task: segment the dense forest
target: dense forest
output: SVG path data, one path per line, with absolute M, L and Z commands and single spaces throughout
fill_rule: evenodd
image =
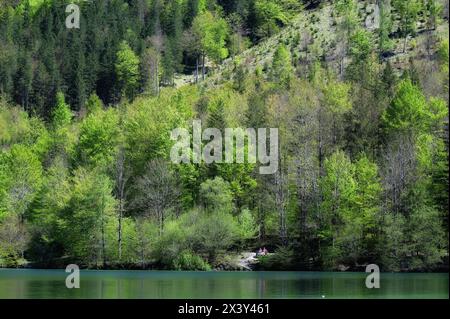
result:
M 321 1 L 277 0 L 117 0 L 72 1 L 80 6 L 80 28 L 66 28 L 66 0 L 0 0 L 0 267 L 65 267 L 69 262 L 92 268 L 134 268 L 190 270 L 235 269 L 238 254 L 265 246 L 272 253 L 259 259 L 259 270 L 360 270 L 362 266 L 375 263 L 385 271 L 431 271 L 448 267 L 448 89 L 449 81 L 448 0 Z M 172 163 L 170 157 L 172 129 L 181 127 L 192 130 L 192 121 L 200 118 L 206 128 L 279 128 L 279 164 L 276 174 L 260 175 L 256 163 Z

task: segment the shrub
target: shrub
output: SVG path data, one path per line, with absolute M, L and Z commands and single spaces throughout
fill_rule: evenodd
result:
M 189 251 L 183 251 L 173 262 L 173 268 L 177 270 L 193 270 L 206 271 L 211 270 L 211 269 L 210 265 L 199 256 Z
M 295 256 L 294 252 L 292 248 L 284 247 L 278 247 L 275 253 L 268 255 L 259 257 L 259 266 L 264 270 L 289 270 L 295 268 Z

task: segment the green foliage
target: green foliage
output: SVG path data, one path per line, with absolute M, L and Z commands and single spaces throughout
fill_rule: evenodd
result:
M 267 271 L 283 269 L 284 270 L 295 269 L 295 253 L 292 248 L 284 247 L 278 247 L 276 251 L 272 254 L 264 256 L 258 257 L 259 263 L 259 267 L 263 270 Z
M 363 155 L 354 165 L 342 152 L 338 151 L 324 162 L 326 175 L 322 178 L 321 183 L 323 197 L 322 208 L 325 213 L 321 235 L 327 245 L 324 249 L 323 259 L 325 267 L 336 268 L 340 263 L 353 264 L 366 260 L 370 260 L 370 256 L 374 251 L 377 238 L 377 221 L 380 210 L 381 183 L 379 179 L 377 166 Z
M 389 130 L 410 131 L 422 131 L 426 129 L 428 123 L 427 110 L 427 102 L 424 96 L 418 87 L 413 84 L 408 78 L 399 83 L 395 96 L 393 100 L 383 115 L 384 124 Z
M 399 214 L 395 215 L 389 214 L 384 217 L 383 230 L 384 235 L 383 237 L 383 241 L 380 241 L 381 258 L 380 259 L 383 265 L 386 270 L 397 271 L 401 269 L 402 256 L 406 256 L 407 246 L 403 244 L 406 242 L 405 235 L 405 224 L 406 222 L 405 217 Z
M 171 130 L 177 127 L 184 127 L 186 120 L 191 117 L 193 111 L 191 106 L 195 100 L 197 92 L 196 87 L 187 87 L 177 91 L 173 90 L 166 90 L 158 97 L 148 99 L 138 98 L 132 105 L 127 108 L 124 120 L 124 132 L 127 150 L 127 156 L 134 166 L 136 175 L 141 174 L 145 166 L 148 161 L 155 158 L 168 156 L 171 147 L 174 143 L 170 139 L 170 134 Z M 164 109 L 159 106 L 164 104 Z
M 27 231 L 26 226 L 19 220 L 18 216 L 9 216 L 0 222 L 0 267 L 18 267 L 26 265 L 26 261 L 24 258 L 24 251 L 25 251 L 30 239 L 30 235 Z
M 237 207 L 241 207 L 245 206 L 249 204 L 252 196 L 252 192 L 254 191 L 257 186 L 257 182 L 252 175 L 255 168 L 254 164 L 245 163 L 243 164 L 234 163 L 232 164 L 223 164 L 217 165 L 217 174 L 227 182 L 229 183 L 229 190 L 231 191 L 233 200 Z M 247 150 L 247 147 L 244 149 Z
M 335 266 L 342 254 L 343 256 L 341 239 L 342 229 L 346 224 L 352 214 L 352 210 L 356 196 L 356 191 L 357 185 L 354 176 L 354 168 L 348 157 L 342 151 L 338 151 L 329 158 L 325 160 L 324 164 L 325 174 L 321 181 L 321 187 L 323 199 L 322 204 L 323 217 L 322 226 L 319 236 L 328 243 L 323 257 L 326 268 Z
M 80 164 L 88 164 L 92 166 L 102 166 L 106 167 L 111 164 L 115 157 L 119 136 L 119 118 L 116 110 L 112 109 L 109 109 L 105 111 L 100 110 L 89 115 L 80 125 L 79 140 L 77 148 L 79 152 L 79 158 Z
M 239 237 L 237 233 L 238 226 L 235 219 L 230 214 L 226 213 L 218 212 L 214 214 L 206 214 L 196 211 L 192 211 L 184 214 L 177 219 L 167 222 L 162 236 L 156 241 L 153 255 L 157 262 L 167 268 L 187 267 L 187 261 L 196 269 L 208 267 L 206 262 L 200 262 L 199 255 L 208 259 L 209 264 L 213 265 L 218 255 L 222 253 L 232 245 Z M 187 253 L 191 254 L 191 256 L 182 256 Z
M 354 260 L 361 258 L 369 260 L 374 253 L 376 244 L 378 239 L 378 221 L 381 211 L 380 201 L 382 193 L 382 187 L 377 165 L 369 160 L 366 156 L 362 156 L 355 164 L 355 180 L 357 184 L 355 203 L 355 207 L 352 216 L 346 221 L 349 227 L 347 227 L 348 235 L 347 240 L 353 240 L 349 246 L 348 254 L 352 256 Z
M 262 38 L 271 36 L 278 31 L 280 26 L 287 24 L 289 20 L 292 13 L 300 11 L 301 4 L 295 1 L 289 0 L 280 1 L 268 0 L 256 0 L 254 6 L 257 26 L 256 27 L 256 35 Z
M 448 225 L 448 102 L 444 93 L 448 90 L 448 38 L 439 18 L 442 12 L 436 1 L 391 1 L 381 1 L 380 30 L 372 32 L 363 29 L 363 8 L 354 0 L 335 0 L 330 7 L 320 0 L 308 4 L 319 8 L 293 20 L 293 27 L 269 39 L 300 12 L 303 2 L 295 0 L 210 1 L 202 0 L 138 1 L 79 1 L 83 16 L 81 30 L 69 33 L 61 19 L 61 7 L 59 1 L 25 2 L 15 8 L 3 0 L 0 15 L 0 266 L 18 267 L 31 262 L 54 269 L 71 261 L 87 267 L 132 267 L 186 270 L 208 270 L 236 262 L 235 256 L 258 247 L 278 247 L 274 253 L 260 259 L 263 270 L 308 269 L 326 270 L 347 267 L 358 271 L 361 264 L 378 263 L 385 270 L 431 271 L 445 266 L 448 243 L 444 230 Z M 191 129 L 192 119 L 199 119 L 210 128 L 278 127 L 280 159 L 276 175 L 259 175 L 259 163 L 185 163 L 176 165 L 169 162 L 173 128 Z M 399 35 L 406 39 L 416 36 L 418 26 L 426 32 L 411 40 L 412 53 L 398 54 Z M 311 28 L 308 32 L 292 30 L 305 23 Z M 234 155 L 249 149 L 247 144 L 241 150 L 233 146 Z M 330 22 L 324 14 L 330 9 L 334 10 Z
M 105 253 L 107 262 L 113 264 L 139 264 L 142 260 L 142 255 L 147 258 L 150 250 L 148 241 L 153 241 L 156 237 L 155 233 L 152 233 L 152 228 L 148 229 L 148 221 L 136 220 L 129 217 L 125 217 L 121 220 L 122 236 L 122 253 L 120 259 L 118 253 L 118 219 L 111 216 L 105 225 L 105 243 L 106 241 Z M 145 225 L 135 225 L 141 222 Z
M 89 98 L 86 104 L 86 108 L 89 115 L 90 114 L 95 113 L 103 109 L 103 103 L 98 96 L 94 93 L 92 93 L 89 97 Z
M 342 30 L 349 36 L 357 26 L 360 20 L 358 14 L 357 1 L 353 0 L 336 0 L 336 11 L 339 16 L 341 20 L 339 25 Z
M 0 99 L 0 145 L 5 148 L 9 145 L 18 144 L 29 145 L 40 144 L 47 133 L 47 130 L 43 121 L 35 117 L 29 117 L 27 113 L 18 107 L 9 107 L 5 100 Z
M 350 91 L 351 87 L 350 83 L 340 82 L 335 81 L 331 80 L 326 85 L 324 88 L 324 100 L 329 111 L 335 115 L 341 115 L 346 113 L 351 110 L 352 104 L 350 98 Z
M 135 237 L 129 237 L 132 247 L 125 252 L 134 256 L 143 269 L 149 264 L 153 262 L 155 257 L 160 262 L 160 256 L 167 251 L 167 246 L 164 245 L 165 241 L 162 240 L 169 237 L 159 235 L 159 226 L 150 219 L 141 216 L 135 219 L 134 226 L 135 226 L 134 231 Z M 170 227 L 166 227 L 165 234 L 170 234 Z M 133 235 L 133 229 L 130 234 Z
M 184 251 L 174 260 L 173 264 L 173 268 L 176 270 L 193 270 L 206 271 L 211 270 L 211 269 L 210 265 L 199 256 L 194 254 L 188 251 Z
M 76 260 L 86 265 L 104 265 L 107 260 L 105 246 L 107 245 L 106 240 L 106 226 L 110 222 L 115 211 L 116 202 L 112 195 L 112 186 L 108 177 L 95 171 L 89 171 L 80 167 L 74 174 L 72 181 L 73 184 L 71 197 L 63 213 L 63 220 L 62 229 L 65 239 L 65 251 Z
M 282 87 L 289 88 L 290 83 L 293 76 L 293 70 L 290 53 L 284 45 L 280 45 L 275 52 L 274 55 L 272 64 L 271 77 L 274 82 L 279 83 Z
M 391 8 L 387 1 L 380 1 L 380 18 L 379 41 L 379 49 L 381 53 L 389 52 L 393 49 L 395 44 L 390 38 L 390 34 L 393 28 L 393 21 L 392 17 Z
M 408 219 L 400 215 L 386 215 L 384 223 L 385 243 L 381 251 L 383 265 L 386 270 L 394 271 L 405 270 L 432 270 L 436 265 L 440 264 L 445 253 L 446 247 L 445 237 L 438 211 L 430 207 L 422 206 L 415 210 Z
M 433 29 L 435 29 L 437 25 L 439 18 L 443 11 L 443 5 L 437 0 L 430 0 L 425 3 L 424 8 L 424 15 L 426 16 L 427 20 L 427 27 Z
M 439 44 L 438 51 L 437 50 L 439 60 L 442 66 L 442 70 L 448 75 L 449 71 L 449 43 L 448 39 L 443 41 Z
M 200 186 L 200 198 L 207 212 L 214 213 L 221 212 L 230 213 L 234 207 L 232 202 L 233 198 L 230 188 L 229 184 L 220 177 L 213 178 L 215 179 L 204 181 Z
M 350 53 L 351 57 L 355 60 L 354 63 L 360 63 L 367 60 L 369 56 L 373 49 L 373 42 L 371 34 L 367 30 L 360 29 L 356 31 L 352 35 L 350 39 Z
M 192 29 L 195 36 L 200 45 L 200 50 L 214 61 L 219 62 L 228 56 L 229 52 L 225 45 L 229 31 L 228 23 L 222 18 L 214 16 L 211 12 L 207 11 L 194 18 Z
M 119 80 L 122 86 L 123 91 L 129 99 L 133 99 L 139 84 L 139 59 L 127 43 L 124 40 L 120 45 L 119 50 L 117 53 L 117 60 L 115 66 L 116 73 Z
M 400 29 L 404 37 L 408 36 L 416 31 L 417 23 L 419 16 L 419 14 L 422 9 L 422 1 L 416 0 L 395 0 L 391 2 L 393 7 L 398 13 L 400 20 Z
M 0 193 L 0 217 L 3 212 L 17 216 L 23 221 L 28 208 L 39 190 L 41 186 L 43 173 L 42 166 L 38 158 L 28 147 L 18 144 L 12 147 L 10 151 L 1 155 L 1 159 L 0 176 L 3 175 L 2 186 L 2 193 Z
M 422 269 L 429 270 L 441 262 L 446 253 L 445 233 L 442 226 L 439 212 L 431 207 L 423 206 L 414 211 L 411 217 L 408 233 L 411 237 L 411 247 L 409 247 L 410 254 L 408 254 L 412 260 L 409 263 L 411 269 Z
M 253 216 L 251 211 L 247 209 L 244 209 L 237 217 L 237 224 L 239 225 L 237 228 L 238 237 L 243 240 L 253 239 L 257 233 L 258 228 L 255 220 Z
M 66 104 L 64 95 L 62 92 L 58 92 L 56 98 L 56 105 L 53 111 L 53 125 L 55 129 L 62 128 L 70 124 L 72 118 L 72 114 L 70 108 L 68 104 Z
M 218 212 L 201 218 L 197 222 L 194 228 L 195 240 L 199 248 L 199 251 L 203 252 L 208 256 L 208 260 L 212 263 L 215 259 L 218 253 L 227 250 L 234 242 L 238 238 L 236 230 L 237 226 L 234 219 L 230 214 L 223 212 Z

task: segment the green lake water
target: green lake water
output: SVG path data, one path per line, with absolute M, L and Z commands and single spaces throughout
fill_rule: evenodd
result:
M 448 274 L 438 273 L 380 273 L 380 289 L 367 289 L 365 283 L 366 273 L 328 272 L 188 272 L 166 271 L 80 271 L 80 289 L 68 289 L 65 285 L 66 273 L 62 270 L 0 269 L 0 299 L 11 298 L 117 298 L 122 299 L 133 298 L 137 299 L 150 298 L 212 299 L 217 298 L 233 299 L 246 298 L 357 298 L 449 298 Z

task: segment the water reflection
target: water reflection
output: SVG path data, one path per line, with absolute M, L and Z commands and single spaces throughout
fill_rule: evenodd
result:
M 65 284 L 66 273 L 62 270 L 20 270 L 0 269 L 0 298 L 125 298 L 230 298 L 234 299 L 243 298 L 406 298 L 448 298 L 448 274 L 381 274 L 381 289 L 366 289 L 365 284 L 366 273 L 289 272 L 177 272 L 155 271 L 81 271 L 81 289 L 66 289 Z

